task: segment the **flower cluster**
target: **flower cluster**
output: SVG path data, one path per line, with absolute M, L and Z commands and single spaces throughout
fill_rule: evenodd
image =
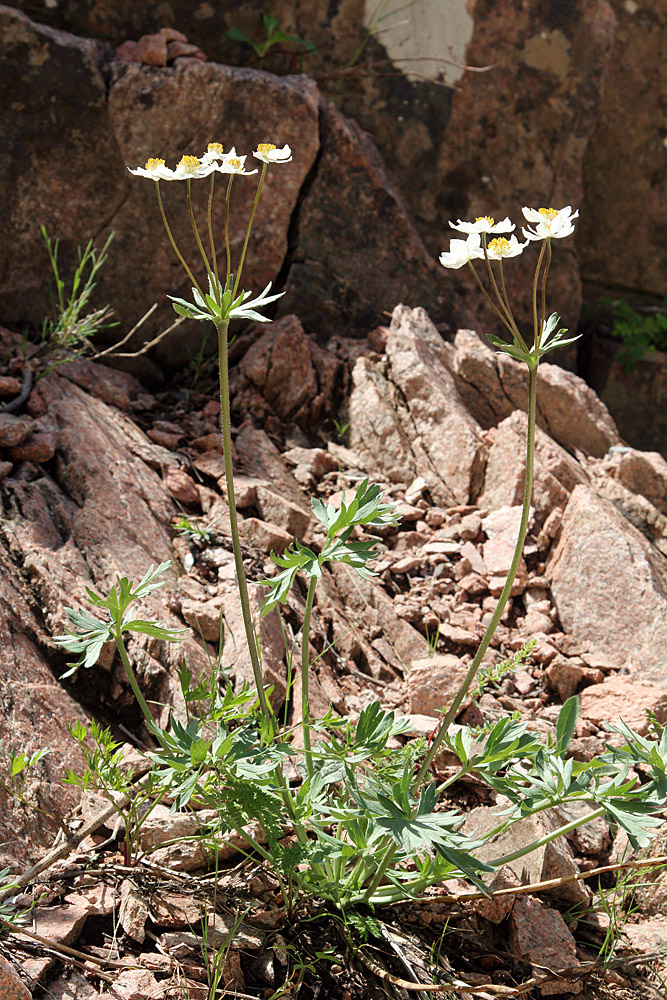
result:
M 246 155 L 238 155 L 234 146 L 225 154 L 222 144 L 210 142 L 205 153 L 200 158 L 193 155 L 184 155 L 174 169 L 167 168 L 163 159 L 150 157 L 143 166 L 134 169 L 128 168 L 133 175 L 143 176 L 156 181 L 191 180 L 205 177 L 215 172 L 226 174 L 239 174 L 248 175 L 257 173 L 257 169 L 248 171 L 245 167 Z M 292 158 L 290 146 L 286 145 L 280 149 L 270 143 L 259 143 L 252 156 L 266 164 L 289 162 Z
M 455 223 L 450 222 L 450 227 L 467 235 L 467 240 L 451 239 L 449 252 L 443 252 L 440 257 L 440 263 L 446 268 L 457 269 L 477 259 L 486 259 L 501 261 L 505 258 L 518 256 L 531 241 L 563 238 L 571 235 L 574 230 L 573 220 L 579 215 L 578 210 L 572 214 L 571 205 L 559 210 L 547 208 L 532 209 L 525 206 L 522 210 L 526 221 L 534 225 L 521 229 L 526 242 L 520 243 L 516 236 L 507 237 L 497 237 L 486 243 L 487 235 L 513 233 L 516 227 L 507 217 L 497 224 L 493 217 L 487 216 L 480 217 L 471 222 L 459 220 Z
M 546 315 L 546 281 L 551 260 L 551 240 L 567 237 L 574 231 L 574 219 L 578 217 L 578 211 L 572 213 L 571 205 L 559 210 L 552 208 L 522 208 L 524 217 L 530 225 L 521 229 L 526 242 L 520 242 L 514 234 L 515 226 L 508 217 L 497 223 L 492 216 L 477 217 L 473 222 L 462 221 L 450 222 L 451 228 L 466 235 L 466 239 L 451 239 L 449 250 L 440 255 L 440 262 L 445 268 L 458 269 L 466 265 L 471 269 L 481 291 L 513 339 L 509 344 L 495 335 L 487 334 L 487 339 L 504 353 L 517 360 L 526 362 L 531 370 L 535 369 L 543 355 L 578 338 L 564 339 L 565 329 L 559 327 L 558 314 Z M 533 280 L 533 345 L 529 348 L 517 325 L 507 295 L 502 268 L 503 259 L 519 256 L 531 241 L 540 241 L 542 245 Z M 493 294 L 485 288 L 474 266 L 474 260 L 484 260 Z M 541 273 L 541 308 L 538 314 L 537 291 Z M 491 261 L 498 263 L 499 281 L 494 276 Z

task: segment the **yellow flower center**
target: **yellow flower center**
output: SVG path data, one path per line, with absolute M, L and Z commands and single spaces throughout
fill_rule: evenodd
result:
M 151 158 L 146 161 L 144 169 L 149 170 L 154 170 L 160 167 L 165 165 L 165 160 L 158 158 Z
M 213 142 L 215 143 L 209 143 L 206 150 L 210 153 L 224 154 L 224 150 L 222 144 Z
M 473 221 L 477 222 L 475 223 L 484 221 L 488 222 L 490 226 L 495 226 L 495 218 L 488 216 L 481 216 L 483 217 L 478 217 Z
M 271 143 L 260 143 L 257 147 L 257 152 L 263 154 L 267 154 L 276 149 L 276 145 Z
M 192 155 L 184 155 L 178 165 L 178 168 L 187 173 L 193 173 L 199 168 L 199 161 L 197 157 Z
M 552 220 L 559 214 L 558 210 L 551 208 L 539 208 L 538 211 L 545 219 Z
M 502 255 L 511 249 L 511 245 L 507 239 L 503 237 L 492 239 L 488 245 L 488 250 Z
M 237 158 L 230 158 L 227 162 L 229 166 L 235 170 L 241 170 L 242 166 L 241 160 Z

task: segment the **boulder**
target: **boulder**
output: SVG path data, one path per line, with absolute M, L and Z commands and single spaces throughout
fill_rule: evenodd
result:
M 574 489 L 564 513 L 558 542 L 551 555 L 547 568 L 552 593 L 564 631 L 575 635 L 580 642 L 589 644 L 589 648 L 601 648 L 613 657 L 618 666 L 634 670 L 642 680 L 664 682 L 664 651 L 667 640 L 667 559 L 608 502 L 582 484 Z
M 485 451 L 481 429 L 466 409 L 455 380 L 444 362 L 442 339 L 424 310 L 396 306 L 387 342 L 387 361 L 373 362 L 364 357 L 359 357 L 352 374 L 353 387 L 349 402 L 350 444 L 373 473 L 394 482 L 412 482 L 420 475 L 434 502 L 446 506 L 468 503 L 478 492 L 481 482 Z M 377 450 L 376 441 L 382 441 L 382 449 Z
M 287 276 L 286 294 L 279 306 L 279 314 L 296 312 L 319 332 L 360 334 L 383 323 L 385 312 L 402 302 L 426 307 L 439 317 L 447 315 L 455 294 L 436 263 L 428 253 L 409 216 L 400 193 L 388 175 L 376 146 L 355 122 L 344 117 L 334 104 L 322 103 L 320 112 L 321 130 L 321 152 L 311 184 L 305 192 L 297 216 L 298 245 Z
M 642 0 L 641 4 L 612 0 L 617 26 L 610 60 L 607 68 L 596 130 L 585 148 L 584 161 L 586 182 L 577 243 L 581 265 L 590 281 L 601 286 L 647 292 L 662 296 L 666 295 L 667 251 L 663 237 L 667 220 L 667 175 L 655 166 L 665 158 L 664 134 L 656 124 L 664 115 L 667 87 L 663 76 L 654 77 L 653 68 L 664 60 L 664 6 L 661 0 Z M 614 217 L 614 234 L 620 245 L 633 247 L 631 254 L 610 253 L 604 231 L 606 220 Z
M 274 323 L 252 345 L 243 357 L 232 377 L 235 410 L 247 411 L 253 407 L 254 400 L 248 400 L 246 386 L 252 386 L 268 406 L 268 412 L 275 414 L 283 422 L 295 422 L 307 429 L 331 413 L 343 382 L 343 365 L 333 354 L 321 348 L 306 334 L 297 316 L 289 315 Z M 260 415 L 255 403 L 254 416 Z
M 470 412 L 483 427 L 494 426 L 518 409 L 527 410 L 528 380 L 526 366 L 503 354 L 494 352 L 472 330 L 458 330 L 453 345 L 444 345 L 442 356 L 450 371 L 456 376 L 459 392 Z M 621 444 L 618 431 L 606 407 L 580 377 L 544 361 L 538 369 L 537 424 L 562 447 L 570 451 L 578 449 L 596 457 L 605 457 L 610 447 Z
M 479 500 L 481 506 L 491 508 L 521 504 L 523 500 L 526 460 L 527 414 L 519 409 L 499 424 L 489 452 L 485 471 L 484 488 Z M 543 431 L 537 427 L 535 450 L 532 505 L 541 522 L 555 506 L 564 508 L 572 490 L 576 485 L 588 483 L 588 477 L 581 465 Z

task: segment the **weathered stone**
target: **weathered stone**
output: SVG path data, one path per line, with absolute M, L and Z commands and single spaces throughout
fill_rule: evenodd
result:
M 490 576 L 489 587 L 491 594 L 495 596 L 500 594 L 507 578 L 518 539 L 522 509 L 518 506 L 498 508 L 482 520 L 482 527 L 488 539 L 483 546 L 483 558 L 487 572 Z M 525 561 L 521 555 L 511 593 L 513 595 L 521 593 L 527 581 L 527 573 Z
M 644 497 L 663 514 L 667 515 L 667 462 L 663 456 L 656 452 L 644 452 L 629 448 L 613 449 L 605 465 L 605 469 L 609 473 L 633 493 Z
M 295 478 L 299 478 L 297 474 L 299 469 L 304 470 L 313 481 L 319 482 L 327 473 L 338 470 L 339 462 L 332 453 L 320 448 L 314 448 L 310 449 L 297 447 L 283 453 L 283 459 L 296 467 Z
M 215 598 L 207 601 L 183 600 L 181 604 L 181 612 L 185 620 L 192 628 L 195 635 L 200 635 L 207 641 L 216 643 L 220 640 L 222 600 Z
M 593 685 L 600 685 L 604 679 L 602 671 L 573 663 L 564 656 L 556 656 L 545 671 L 545 678 L 550 689 L 556 693 L 561 702 L 565 702 L 570 697 L 578 692 L 581 688 Z M 523 631 L 527 634 L 532 634 L 529 629 L 524 626 Z
M 363 623 L 365 629 L 377 626 L 392 649 L 395 657 L 407 675 L 413 660 L 427 658 L 429 654 L 429 645 L 424 636 L 396 614 L 395 604 L 387 595 L 384 590 L 373 581 L 361 579 L 346 566 L 337 562 L 332 568 L 330 584 L 335 585 L 335 592 L 344 603 L 351 623 Z
M 642 680 L 662 682 L 664 678 L 663 650 L 667 641 L 667 560 L 607 502 L 597 496 L 586 486 L 576 486 L 563 516 L 560 538 L 547 566 L 553 596 L 563 628 L 589 646 L 602 648 L 621 665 L 635 668 Z
M 295 311 L 319 331 L 338 333 L 343 322 L 350 330 L 367 332 L 383 321 L 383 312 L 402 302 L 418 303 L 440 315 L 451 301 L 451 286 L 441 281 L 435 261 L 428 254 L 406 211 L 400 194 L 387 175 L 379 153 L 368 136 L 352 121 L 345 118 L 332 103 L 321 105 L 321 152 L 315 177 L 301 204 L 298 218 L 299 256 L 291 266 L 287 278 L 287 292 L 278 309 L 283 314 Z M 371 247 L 373 264 L 369 266 Z
M 33 926 L 36 933 L 57 943 L 67 945 L 73 944 L 78 938 L 88 917 L 92 912 L 90 904 L 86 898 L 70 894 L 69 899 L 66 905 L 43 907 L 37 906 L 32 910 Z
M 522 884 L 529 884 L 578 873 L 579 869 L 574 858 L 571 847 L 563 836 L 507 863 L 507 867 L 515 874 Z M 525 848 L 560 828 L 563 824 L 557 811 L 550 809 L 521 820 L 476 850 L 476 856 L 487 862 L 495 861 Z M 499 807 L 478 806 L 467 814 L 462 829 L 470 835 L 483 837 L 503 822 Z M 590 891 L 582 881 L 573 881 L 546 891 L 551 898 L 575 903 L 587 900 L 590 896 Z
M 555 972 L 574 966 L 577 962 L 576 945 L 573 937 L 560 913 L 544 904 L 541 900 L 528 896 L 518 896 L 509 919 L 510 933 L 510 946 L 513 953 L 518 958 Z M 560 978 L 557 982 L 558 993 L 580 993 L 582 984 Z
M 582 716 L 599 726 L 605 728 L 622 720 L 642 735 L 648 735 L 649 727 L 646 713 L 648 709 L 654 712 L 659 722 L 667 722 L 667 688 L 663 685 L 644 683 L 641 679 L 641 669 L 637 677 L 629 677 L 616 676 L 608 679 L 604 682 L 588 687 L 580 694 L 581 710 Z
M 31 433 L 35 425 L 35 421 L 27 417 L 19 416 L 9 413 L 4 413 L 0 412 L 0 447 L 13 448 L 21 444 Z
M 350 442 L 370 470 L 393 482 L 423 478 L 433 500 L 446 506 L 470 502 L 481 485 L 484 451 L 481 430 L 466 410 L 454 380 L 443 361 L 443 341 L 424 310 L 398 306 L 394 311 L 387 346 L 388 367 L 359 357 L 353 372 L 353 388 L 349 402 Z M 372 443 L 379 439 L 384 444 L 380 451 Z
M 123 879 L 120 889 L 120 902 L 118 914 L 118 918 L 123 929 L 135 942 L 142 943 L 145 939 L 146 934 L 145 926 L 150 914 L 147 899 L 131 879 Z
M 606 476 L 598 476 L 593 481 L 593 487 L 598 495 L 611 502 L 616 509 L 655 546 L 658 551 L 667 557 L 667 516 L 659 511 L 643 496 L 633 493 L 617 479 Z
M 137 42 L 137 54 L 139 57 L 139 61 L 145 65 L 162 67 L 166 66 L 167 60 L 167 42 L 163 35 L 156 33 L 157 34 L 143 35 Z
M 517 409 L 527 410 L 528 393 L 526 368 L 506 355 L 495 353 L 483 343 L 477 334 L 468 330 L 459 330 L 453 345 L 443 345 L 443 359 L 456 378 L 460 393 L 472 415 L 484 427 L 494 426 Z M 611 446 L 621 443 L 617 429 L 606 407 L 582 379 L 552 364 L 543 362 L 538 370 L 537 424 L 555 441 L 567 450 L 580 449 L 596 457 L 604 457 Z
M 286 691 L 285 642 L 281 628 L 277 610 L 261 618 L 261 605 L 267 594 L 266 588 L 249 584 L 249 594 L 251 607 L 262 650 L 262 667 L 264 684 L 272 687 L 271 703 L 277 712 L 284 702 Z M 251 660 L 247 645 L 240 600 L 237 589 L 233 587 L 222 594 L 225 630 L 221 661 L 222 670 L 234 677 L 237 686 L 246 681 L 252 687 L 254 683 Z
M 18 395 L 21 389 L 21 381 L 16 377 L 5 375 L 0 375 L 0 398 L 14 397 L 14 396 Z
M 457 503 L 469 503 L 479 490 L 484 454 L 480 428 L 467 412 L 458 395 L 455 382 L 442 361 L 440 335 L 423 310 L 400 306 L 394 309 L 386 350 L 390 362 L 392 380 L 407 401 L 415 440 L 421 443 L 428 468 L 443 482 Z
M 192 477 L 181 469 L 174 466 L 169 466 L 163 472 L 163 479 L 167 490 L 174 499 L 187 506 L 199 506 L 200 499 L 197 487 Z
M 42 463 L 49 462 L 54 456 L 58 440 L 58 423 L 51 414 L 47 413 L 37 418 L 34 424 L 34 430 L 17 446 L 10 449 L 10 458 L 15 462 L 31 462 Z
M 62 275 L 65 259 L 73 259 L 77 243 L 85 246 L 93 233 L 99 233 L 118 208 L 129 185 L 110 123 L 99 44 L 36 24 L 14 8 L 0 7 L 0 44 L 3 54 L 0 82 L 1 106 L 18 110 L 4 119 L 2 144 L 5 152 L 0 168 L 0 211 L 6 232 L 0 248 L 0 311 L 5 322 L 41 322 L 50 312 L 48 281 L 53 276 L 38 223 L 44 223 L 50 236 L 62 237 L 59 261 Z M 105 148 L 105 157 L 90 157 L 93 148 Z M 123 294 L 119 292 L 113 303 L 122 309 Z M 143 313 L 133 306 L 131 324 Z M 19 172 L 12 166 L 19 161 L 24 165 Z M 45 158 L 40 152 L 48 147 L 49 155 Z
M 272 523 L 254 518 L 245 518 L 239 525 L 239 530 L 241 537 L 247 544 L 263 553 L 268 554 L 273 551 L 280 555 L 294 540 L 295 535 Z
M 492 509 L 503 506 L 514 506 L 522 503 L 524 490 L 527 425 L 527 414 L 521 410 L 517 410 L 499 424 L 487 460 L 483 491 L 479 501 L 480 505 Z M 570 494 L 575 485 L 588 482 L 588 477 L 579 464 L 544 432 L 539 427 L 536 432 L 534 483 L 531 503 L 541 520 L 556 506 L 565 507 Z
M 58 366 L 58 373 L 99 399 L 123 411 L 128 411 L 132 403 L 143 391 L 139 382 L 130 374 L 84 358 L 79 358 Z
M 131 969 L 120 973 L 114 980 L 113 987 L 114 992 L 123 1000 L 145 1000 L 149 997 L 157 996 L 161 989 L 152 973 L 144 969 Z
M 11 964 L 0 954 L 0 994 L 4 1000 L 31 1000 L 31 994 L 18 976 Z
M 434 656 L 413 661 L 406 679 L 407 692 L 409 701 L 409 711 L 413 714 L 432 716 L 438 716 L 450 706 L 467 672 L 467 666 L 461 664 L 458 658 L 451 654 L 435 654 Z
M 310 517 L 303 508 L 303 501 L 298 505 L 274 490 L 258 485 L 256 489 L 256 504 L 264 520 L 275 525 L 293 537 L 303 538 L 310 521 Z
M 663 134 L 656 126 L 667 102 L 667 85 L 663 76 L 654 79 L 652 68 L 664 61 L 664 7 L 661 0 L 642 0 L 641 4 L 612 0 L 617 24 L 612 55 L 607 71 L 597 125 L 584 154 L 585 187 L 577 245 L 581 265 L 588 278 L 600 286 L 639 290 L 662 296 L 666 293 L 667 253 L 662 235 L 666 223 L 667 183 L 664 172 L 654 167 L 664 156 Z M 629 255 L 610 254 L 605 247 L 604 224 L 612 214 L 615 220 L 615 231 L 621 240 L 633 240 L 633 253 Z M 618 157 L 618 149 L 623 148 L 623 157 Z

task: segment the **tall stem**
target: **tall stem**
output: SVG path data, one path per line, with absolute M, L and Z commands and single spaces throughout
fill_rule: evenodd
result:
M 196 223 L 192 204 L 191 193 L 191 182 L 189 178 L 186 183 L 187 185 L 187 200 L 190 218 L 193 231 L 197 245 L 205 265 L 211 286 L 213 286 L 213 276 L 208 258 L 202 244 Z
M 510 595 L 521 557 L 528 526 L 532 493 L 534 464 L 537 375 L 538 363 L 536 359 L 529 370 L 528 428 L 526 454 L 526 466 L 523 505 L 518 538 L 507 578 L 494 612 L 466 676 L 438 730 L 416 777 L 415 784 L 420 785 L 439 749 L 477 673 L 499 623 Z
M 498 867 L 516 860 L 553 841 L 559 837 L 566 835 L 577 828 L 594 820 L 604 815 L 606 810 L 603 806 L 562 826 L 546 835 L 542 838 L 532 842 L 526 846 L 512 853 L 493 860 L 491 863 L 494 867 Z
M 310 719 L 309 684 L 309 643 L 310 621 L 317 579 L 314 575 L 310 580 L 307 595 L 302 634 L 301 669 L 301 694 L 302 716 L 302 727 L 304 746 L 304 756 L 308 778 L 314 776 L 311 741 L 309 725 Z
M 140 688 L 132 667 L 123 641 L 121 624 L 117 622 L 114 636 L 117 648 L 127 677 L 137 702 L 139 705 L 146 721 L 149 725 L 149 731 L 154 735 L 156 735 L 163 749 L 168 749 L 168 744 L 163 739 L 161 735 L 146 701 Z
M 527 346 L 518 328 L 510 305 L 505 283 L 502 259 L 498 260 L 499 266 L 500 285 L 502 294 L 508 313 L 510 317 L 514 332 L 514 336 L 518 339 L 520 345 L 527 350 Z
M 234 177 L 232 173 L 229 178 L 226 195 L 225 208 L 225 216 L 224 229 L 225 239 L 226 261 L 226 285 L 231 272 L 231 257 L 229 231 L 230 204 L 232 185 Z
M 489 279 L 495 292 L 496 298 L 502 310 L 506 314 L 508 322 L 514 332 L 516 325 L 513 321 L 513 318 L 508 304 L 506 304 L 501 295 L 492 269 L 487 247 L 486 234 L 483 234 L 483 245 L 484 257 Z
M 212 218 L 212 208 L 214 188 L 215 170 L 211 175 L 207 211 L 207 218 L 209 241 L 213 266 L 216 282 L 215 295 L 219 305 L 222 292 L 219 281 L 217 257 L 213 233 Z
M 540 336 L 541 332 L 538 326 L 537 299 L 537 290 L 539 274 L 545 251 L 545 242 L 543 240 L 534 275 L 532 294 L 532 303 L 534 330 L 534 347 L 538 346 Z
M 158 204 L 161 216 L 168 238 L 177 257 L 187 274 L 194 288 L 201 294 L 203 293 L 191 270 L 180 251 L 175 241 L 165 213 L 161 196 L 158 180 L 155 184 Z
M 233 290 L 233 297 L 236 297 L 239 286 L 247 248 L 253 221 L 259 200 L 267 169 L 267 163 L 263 162 L 261 174 L 247 226 L 238 269 Z
M 273 724 L 264 689 L 262 672 L 250 604 L 240 542 L 234 487 L 232 453 L 228 357 L 228 319 L 216 324 L 218 341 L 221 414 L 221 425 L 225 474 L 233 549 L 239 595 L 241 603 L 244 626 L 260 708 L 268 725 Z
M 547 257 L 542 278 L 541 289 L 541 311 L 540 334 L 540 339 L 546 318 L 546 284 L 551 261 L 551 242 L 548 237 L 546 240 L 546 253 Z
M 496 305 L 484 287 L 471 261 L 468 261 L 468 265 L 482 294 L 502 322 L 513 336 L 515 332 L 505 316 Z

